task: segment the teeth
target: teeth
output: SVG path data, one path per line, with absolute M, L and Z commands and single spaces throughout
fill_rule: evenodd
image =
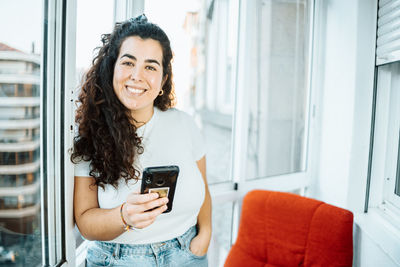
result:
M 130 87 L 125 87 L 131 92 L 137 94 L 143 93 L 145 90 L 143 89 L 138 89 Z

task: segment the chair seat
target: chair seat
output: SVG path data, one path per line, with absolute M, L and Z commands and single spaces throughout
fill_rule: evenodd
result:
M 243 200 L 242 211 L 237 241 L 231 249 L 225 263 L 225 267 L 268 266 L 351 266 L 353 254 L 352 230 L 353 224 L 353 215 L 350 211 L 333 206 L 320 201 L 289 193 L 261 190 L 257 190 L 248 193 Z

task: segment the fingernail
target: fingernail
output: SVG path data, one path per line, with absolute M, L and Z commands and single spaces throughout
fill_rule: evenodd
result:
M 169 202 L 169 199 L 168 198 L 164 200 L 164 202 L 165 204 Z

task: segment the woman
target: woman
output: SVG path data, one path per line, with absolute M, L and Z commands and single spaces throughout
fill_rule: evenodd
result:
M 204 147 L 198 130 L 190 116 L 173 108 L 172 72 L 171 67 L 172 53 L 169 40 L 163 30 L 151 23 L 143 15 L 116 25 L 112 33 L 102 37 L 103 44 L 85 78 L 79 98 L 80 105 L 77 110 L 76 121 L 79 126 L 79 132 L 74 141 L 74 148 L 71 159 L 75 164 L 74 214 L 76 223 L 83 237 L 90 240 L 86 259 L 88 266 L 207 266 L 206 256 L 211 236 L 211 200 L 207 185 Z M 140 194 L 142 170 L 148 166 L 177 165 L 180 170 L 171 212 L 165 213 L 168 197 L 161 197 L 156 193 Z

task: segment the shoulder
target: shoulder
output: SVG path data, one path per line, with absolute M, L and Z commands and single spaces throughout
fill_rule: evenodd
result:
M 194 119 L 192 116 L 185 112 L 176 108 L 171 108 L 165 111 L 160 111 L 159 113 L 161 118 L 171 120 L 169 121 L 173 121 L 181 123 L 189 123 L 194 121 Z

